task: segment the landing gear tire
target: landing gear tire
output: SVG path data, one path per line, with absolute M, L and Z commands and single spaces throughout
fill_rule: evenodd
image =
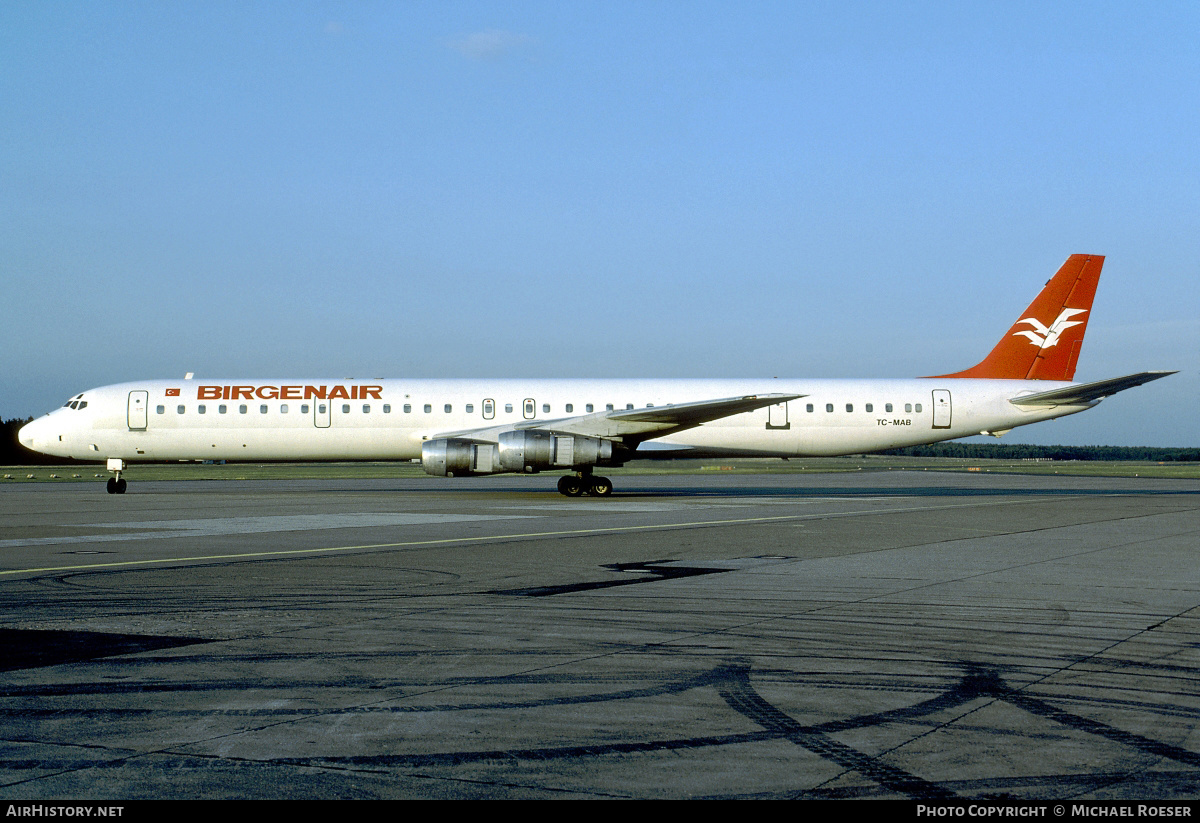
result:
M 112 494 L 123 494 L 126 492 L 127 484 L 126 480 L 123 478 L 110 477 L 107 482 L 106 487 L 107 493 Z
M 567 475 L 559 478 L 557 486 L 560 493 L 569 497 L 576 497 L 582 495 L 584 491 L 584 484 L 581 478 L 571 475 Z
M 557 485 L 558 491 L 562 494 L 569 497 L 576 497 L 585 493 L 592 496 L 603 497 L 610 496 L 613 491 L 612 481 L 607 478 L 595 476 L 588 474 L 578 474 L 576 475 L 566 475 L 559 478 Z
M 602 477 L 592 477 L 590 480 L 590 485 L 587 492 L 592 496 L 603 497 L 610 496 L 613 491 L 613 484 L 608 478 Z

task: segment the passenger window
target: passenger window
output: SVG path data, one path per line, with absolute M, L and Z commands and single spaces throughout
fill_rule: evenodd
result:
M 853 412 L 853 404 L 846 404 L 846 411 L 849 412 Z
M 806 411 L 810 413 L 814 412 L 814 405 L 811 403 L 807 404 L 806 405 Z
M 511 414 L 513 411 L 513 407 L 511 403 L 507 403 L 509 404 L 505 404 L 505 412 Z
M 573 413 L 573 404 L 566 404 L 565 409 L 566 413 Z
M 325 404 L 319 404 L 318 407 L 318 413 L 322 414 L 322 415 L 326 413 L 327 408 Z
M 308 404 L 302 404 L 300 410 L 302 414 L 306 414 L 309 412 L 310 408 Z
M 206 405 L 202 404 L 198 406 L 198 413 L 201 414 L 205 414 L 206 412 Z
M 915 405 L 915 409 L 916 413 L 921 413 L 922 411 L 922 405 L 918 403 L 918 404 Z
M 424 413 L 428 414 L 432 412 L 432 405 L 430 404 L 424 404 L 423 409 Z
M 369 414 L 370 412 L 370 405 L 368 404 L 364 404 L 362 409 L 364 414 Z
M 834 409 L 833 404 L 829 403 L 831 404 L 826 404 L 826 413 L 833 412 Z
M 910 413 L 912 412 L 912 408 L 911 404 L 906 403 L 904 408 L 906 413 Z
M 185 407 L 184 405 L 180 405 L 178 406 L 177 407 L 177 413 L 181 415 L 185 413 Z
M 869 413 L 873 412 L 873 404 L 869 403 L 865 405 L 865 411 Z
M 267 414 L 268 412 L 268 405 L 264 404 L 260 405 L 260 413 L 263 414 Z
M 635 406 L 631 403 L 627 403 L 625 407 L 627 411 L 628 410 L 632 410 Z
M 403 412 L 406 414 L 411 413 L 412 409 L 412 408 L 411 404 L 404 404 L 403 407 Z
M 156 410 L 157 414 L 161 414 L 160 415 L 165 413 L 165 407 L 162 405 L 157 405 Z
M 466 404 L 465 409 L 466 414 L 473 414 L 474 410 L 473 404 Z
M 586 404 L 585 408 L 587 413 L 591 413 L 595 410 L 593 404 L 589 403 L 590 404 Z
M 288 404 L 281 404 L 280 408 L 280 412 L 284 414 L 288 413 L 289 409 L 289 408 Z
M 343 404 L 342 409 L 342 413 L 345 414 L 349 414 L 350 412 L 350 405 L 348 404 Z
M 384 404 L 382 408 L 383 413 L 386 414 L 390 414 L 391 412 L 391 408 L 390 404 Z
M 245 414 L 249 411 L 247 405 L 243 404 L 239 406 L 239 413 L 241 414 Z
M 550 405 L 548 404 L 543 404 L 543 413 L 547 413 L 546 414 L 550 413 Z
M 613 411 L 614 409 L 614 404 L 608 403 L 610 404 L 606 404 L 606 410 L 609 411 Z
M 893 404 L 889 403 L 888 403 L 886 404 L 885 405 L 885 411 L 889 413 L 893 412 Z
M 447 415 L 448 414 L 452 413 L 452 405 L 450 404 L 445 404 L 444 407 L 444 411 Z

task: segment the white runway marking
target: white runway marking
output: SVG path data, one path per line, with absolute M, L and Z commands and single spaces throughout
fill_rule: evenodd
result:
M 672 512 L 714 508 L 725 508 L 732 507 L 721 504 L 696 503 L 644 502 L 580 501 L 565 501 L 543 504 L 516 504 L 493 507 L 502 510 L 519 510 L 552 512 L 571 511 L 587 511 L 599 513 L 612 512 L 634 513 L 643 512 Z
M 373 527 L 404 526 L 509 519 L 527 519 L 537 515 L 481 515 L 414 513 L 346 513 L 336 514 L 289 515 L 143 521 L 114 524 L 105 527 L 122 531 L 97 534 L 0 540 L 0 548 L 79 543 L 90 543 L 184 537 L 193 537 Z
M 839 503 L 886 502 L 911 499 L 909 495 L 875 497 L 848 496 L 844 497 L 789 497 L 783 498 L 761 497 L 722 497 L 719 503 L 702 498 L 676 501 L 622 501 L 604 500 L 600 501 L 582 500 L 567 501 L 539 504 L 510 504 L 491 507 L 498 510 L 517 510 L 553 512 L 566 511 L 619 512 L 623 513 L 693 511 L 704 509 L 731 508 L 743 508 L 752 506 L 809 505 L 816 503 Z

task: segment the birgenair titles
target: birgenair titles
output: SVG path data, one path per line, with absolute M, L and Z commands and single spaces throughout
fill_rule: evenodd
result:
M 983 434 L 1001 435 L 1015 427 L 1085 411 L 1105 397 L 1175 372 L 1151 371 L 1083 384 L 1073 379 L 1104 257 L 1072 254 L 982 362 L 960 373 L 909 379 L 390 379 L 146 380 L 89 389 L 19 430 L 20 443 L 45 454 L 108 463 L 108 493 L 125 493 L 127 467 L 136 462 L 197 460 L 264 461 L 420 460 L 426 472 L 438 476 L 469 476 L 513 472 L 561 471 L 557 489 L 566 496 L 612 494 L 612 482 L 595 471 L 640 459 L 719 456 L 794 457 L 865 453 Z

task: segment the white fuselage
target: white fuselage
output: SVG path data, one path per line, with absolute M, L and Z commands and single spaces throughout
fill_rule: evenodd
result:
M 720 419 L 642 443 L 636 458 L 715 454 L 783 457 L 836 455 L 869 452 L 990 433 L 1082 411 L 1096 403 L 1021 408 L 1008 401 L 1021 395 L 1072 385 L 1066 382 L 951 378 L 906 379 L 608 380 L 597 379 L 411 380 L 290 379 L 140 381 L 92 389 L 20 430 L 21 443 L 39 452 L 79 459 L 141 461 L 190 460 L 399 460 L 420 458 L 425 440 L 459 432 L 515 425 L 554 428 L 556 423 L 591 413 L 767 393 L 803 395 L 800 399 Z

